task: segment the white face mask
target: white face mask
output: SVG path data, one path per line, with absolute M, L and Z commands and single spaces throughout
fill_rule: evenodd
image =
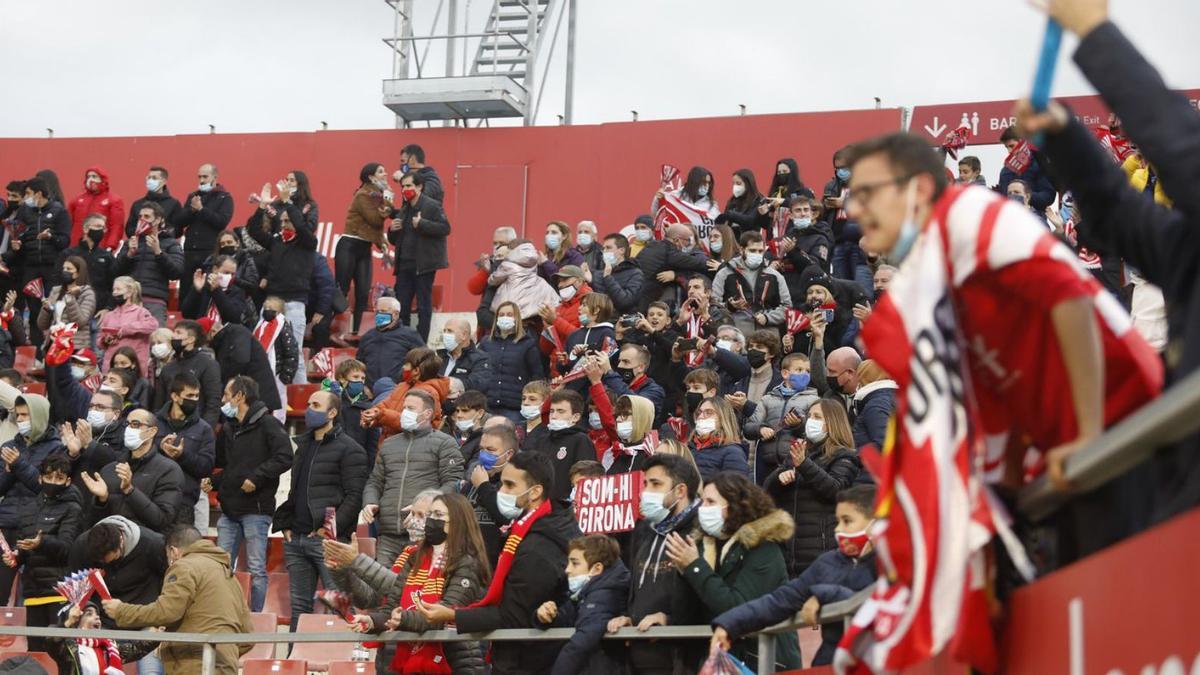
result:
M 500 317 L 496 319 L 496 327 L 503 332 L 509 332 L 515 329 L 515 319 L 512 317 Z
M 218 282 L 218 286 L 222 289 L 227 289 L 231 282 L 233 277 L 233 275 L 229 273 L 218 273 L 217 278 Z
M 171 345 L 168 343 L 156 343 L 151 348 L 151 352 L 154 357 L 160 360 L 165 359 L 171 355 L 172 351 Z
M 588 574 L 572 576 L 568 576 L 568 583 L 569 593 L 574 596 L 579 594 L 583 588 L 591 578 Z
M 203 193 L 210 192 L 213 188 L 213 183 L 206 183 L 198 185 L 198 190 Z
M 598 412 L 593 411 L 589 415 L 589 426 L 593 429 L 598 429 L 602 428 L 602 421 L 600 416 Z
M 576 295 L 577 291 L 575 286 L 571 285 L 559 289 L 558 292 L 563 301 L 569 301 Z
M 529 490 L 519 495 L 502 492 L 498 492 L 496 496 L 497 500 L 497 509 L 502 515 L 510 520 L 516 520 L 525 512 L 517 503 L 520 496 L 527 494 Z
M 86 378 L 86 369 L 82 366 L 77 365 L 73 365 L 70 367 L 72 378 L 76 381 L 81 381 Z
M 21 421 L 17 422 L 17 428 L 19 433 L 24 436 L 28 436 L 31 430 L 31 421 Z
M 716 420 L 713 418 L 706 418 L 695 421 L 695 431 L 698 436 L 706 437 L 714 433 L 716 429 Z
M 808 440 L 815 443 L 819 443 L 825 440 L 827 434 L 824 421 L 812 418 L 810 418 L 806 421 L 805 428 L 805 435 Z
M 127 427 L 124 432 L 124 437 L 123 439 L 126 449 L 131 450 L 137 450 L 144 442 L 141 431 Z
M 641 515 L 652 523 L 657 524 L 666 518 L 670 513 L 670 508 L 664 505 L 666 493 L 646 492 L 642 492 L 640 499 L 639 508 Z
M 741 184 L 734 184 L 732 187 L 732 193 L 735 198 L 739 198 L 743 196 L 745 192 L 745 187 Z
M 723 349 L 729 351 L 733 351 L 733 343 L 731 340 L 723 339 L 719 339 L 716 344 L 717 349 Z
M 722 512 L 724 507 L 717 505 L 705 505 L 698 508 L 698 519 L 701 529 L 710 536 L 719 537 L 723 534 L 724 526 L 724 517 Z
M 541 414 L 541 406 L 537 405 L 523 405 L 520 411 L 522 416 L 527 420 L 531 420 L 540 416 Z
M 570 421 L 557 419 L 552 419 L 548 421 L 547 426 L 550 431 L 557 431 L 569 428 L 574 425 Z
M 446 351 L 451 352 L 455 350 L 458 346 L 458 341 L 456 336 L 452 333 L 442 333 L 442 344 Z
M 99 429 L 110 423 L 106 413 L 98 410 L 89 410 L 87 417 L 88 424 L 94 429 Z
M 553 250 L 557 250 L 562 243 L 562 239 L 561 235 L 555 234 L 547 234 L 545 237 L 545 242 L 548 249 Z
M 420 414 L 409 409 L 404 409 L 401 414 L 401 426 L 404 431 L 416 431 L 420 426 L 419 420 Z
M 633 428 L 633 423 L 630 419 L 622 422 L 618 422 L 616 426 L 618 437 L 622 440 L 628 442 L 632 437 L 634 429 Z
M 653 230 L 646 228 L 638 228 L 635 232 L 635 236 L 639 241 L 644 242 L 649 242 L 653 237 Z
M 157 179 L 152 178 L 148 178 L 145 183 L 148 191 L 153 192 L 158 190 L 162 183 Z
M 745 256 L 745 262 L 747 267 L 751 269 L 756 269 L 760 267 L 764 260 L 764 255 L 760 253 L 747 253 Z
M 592 235 L 587 233 L 580 233 L 577 238 L 578 244 L 581 246 L 586 247 L 590 246 L 594 243 L 594 239 Z
M 723 248 L 723 240 L 718 239 L 709 242 L 709 247 L 711 252 L 716 253 L 720 253 Z
M 604 261 L 606 265 L 613 266 L 617 265 L 618 263 L 617 257 L 615 253 L 609 251 L 605 251 L 602 255 Z
M 465 432 L 471 430 L 475 425 L 475 420 L 455 420 L 456 428 L 460 431 Z

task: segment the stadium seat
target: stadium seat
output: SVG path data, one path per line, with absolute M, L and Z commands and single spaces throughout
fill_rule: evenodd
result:
M 24 627 L 26 623 L 26 612 L 24 606 L 18 607 L 7 607 L 0 609 L 0 626 L 17 626 Z M 27 651 L 27 642 L 24 636 L 1 635 L 0 640 L 0 649 L 5 651 L 22 652 Z
M 276 614 L 278 625 L 290 625 L 291 616 L 290 591 L 287 573 L 270 573 L 268 590 L 262 613 Z
M 181 320 L 181 314 L 177 312 L 168 311 L 167 314 L 165 327 L 173 329 L 176 324 Z
M 20 388 L 21 391 L 26 394 L 34 394 L 44 396 L 46 395 L 46 383 L 41 381 L 34 381 L 22 384 Z
M 278 616 L 267 612 L 251 613 L 254 633 L 276 633 L 278 624 Z M 243 660 L 258 659 L 272 659 L 275 655 L 276 643 L 257 643 L 243 658 Z
M 328 665 L 328 671 L 329 675 L 368 675 L 375 672 L 375 666 L 373 662 L 355 661 L 331 661 Z
M 277 572 L 282 572 L 286 571 L 286 566 L 282 547 L 283 543 L 282 537 L 270 537 L 268 540 L 267 563 L 267 570 L 269 574 Z M 240 548 L 235 571 L 244 572 L 249 572 L 248 561 L 244 540 Z
M 372 558 L 374 558 L 376 551 L 376 539 L 372 537 L 366 537 L 358 536 L 357 541 L 358 549 L 359 553 L 364 554 Z
M 169 284 L 169 289 L 167 305 L 168 311 L 175 312 L 179 311 L 179 280 L 172 280 Z
M 6 651 L 0 653 L 0 663 L 10 658 L 21 656 L 27 656 L 33 659 L 46 670 L 49 675 L 58 675 L 58 666 L 54 659 L 47 652 L 18 652 Z M 345 671 L 349 673 L 354 671 Z
M 130 662 L 123 662 L 122 667 L 122 671 L 127 675 L 138 675 L 137 661 L 132 661 Z
M 27 377 L 33 369 L 36 359 L 36 347 L 32 346 L 20 346 L 15 348 L 14 368 Z
M 328 348 L 331 357 L 332 365 L 334 372 L 340 364 L 347 360 L 355 358 L 356 352 L 356 348 L 333 347 Z M 314 382 L 319 382 L 323 379 L 324 374 L 314 369 L 311 359 L 311 354 L 308 354 L 306 348 L 306 361 L 309 379 Z
M 287 393 L 287 416 L 291 418 L 302 418 L 307 408 L 309 398 L 312 394 L 320 389 L 320 384 L 309 383 L 307 384 L 288 384 L 286 389 Z
M 235 572 L 235 577 L 238 582 L 248 603 L 250 598 L 251 577 L 249 571 L 239 571 L 241 570 Z
M 292 659 L 248 659 L 242 662 L 242 675 L 306 675 L 309 666 L 302 660 Z
M 309 670 L 316 671 L 326 671 L 330 662 L 352 660 L 354 647 L 360 642 L 361 636 L 353 632 L 343 619 L 333 615 L 304 614 L 299 617 L 296 633 L 344 633 L 349 637 L 345 643 L 295 643 L 291 657 L 307 661 Z

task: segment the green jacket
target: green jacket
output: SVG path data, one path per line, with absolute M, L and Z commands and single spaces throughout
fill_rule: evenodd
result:
M 735 607 L 769 593 L 789 581 L 782 546 L 789 542 L 794 530 L 793 518 L 782 510 L 776 510 L 740 527 L 729 540 L 719 541 L 704 535 L 698 545 L 702 556 L 681 572 L 704 605 L 709 620 Z M 780 670 L 796 669 L 802 667 L 796 632 L 790 631 L 776 636 L 776 668 Z M 757 662 L 757 641 L 754 637 L 738 641 L 733 650 L 734 655 L 750 665 Z

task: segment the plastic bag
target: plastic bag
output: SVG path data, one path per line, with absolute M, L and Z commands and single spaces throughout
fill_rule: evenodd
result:
M 724 650 L 721 650 L 709 656 L 699 671 L 699 675 L 754 675 L 754 671 L 749 668 L 739 660 Z

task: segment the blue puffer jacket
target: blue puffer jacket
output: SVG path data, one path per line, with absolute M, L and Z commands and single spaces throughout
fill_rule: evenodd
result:
M 517 341 L 510 337 L 489 337 L 480 343 L 479 350 L 489 356 L 474 380 L 485 394 L 489 410 L 503 409 L 518 410 L 521 406 L 521 391 L 527 383 L 543 378 L 543 370 L 537 342 L 533 337 L 526 335 Z
M 40 491 L 40 466 L 43 460 L 54 452 L 65 452 L 56 428 L 50 424 L 50 403 L 44 396 L 30 394 L 17 397 L 14 405 L 25 405 L 29 408 L 31 427 L 28 435 L 19 434 L 3 445 L 19 450 L 19 457 L 7 471 L 0 471 L 0 522 L 0 528 L 7 530 L 17 528 L 20 523 L 20 512 L 26 503 L 37 498 Z
M 854 398 L 857 412 L 853 426 L 853 436 L 856 447 L 860 449 L 869 444 L 874 444 L 878 449 L 882 450 L 886 436 L 889 419 L 896 406 L 895 399 L 898 387 L 894 380 L 884 379 L 860 387 Z
M 575 599 L 564 597 L 557 601 L 558 613 L 550 626 L 538 623 L 538 627 L 573 627 L 575 632 L 559 653 L 551 671 L 552 675 L 615 675 L 624 673 L 622 650 L 619 646 L 603 639 L 610 619 L 625 614 L 631 573 L 620 559 L 597 576 L 589 580 Z
M 722 626 L 734 639 L 788 619 L 798 612 L 809 598 L 815 596 L 822 606 L 850 598 L 857 592 L 874 583 L 876 577 L 875 554 L 871 552 L 859 559 L 849 558 L 837 550 L 820 555 L 800 576 L 770 593 L 720 614 L 712 622 L 713 627 Z M 822 625 L 822 644 L 812 662 L 813 666 L 830 664 L 843 632 L 842 621 Z
M 713 476 L 723 471 L 733 471 L 743 473 L 746 477 L 751 478 L 751 470 L 747 462 L 745 449 L 739 444 L 715 445 L 698 449 L 694 440 L 689 443 L 694 460 L 702 478 L 705 482 L 710 481 Z

